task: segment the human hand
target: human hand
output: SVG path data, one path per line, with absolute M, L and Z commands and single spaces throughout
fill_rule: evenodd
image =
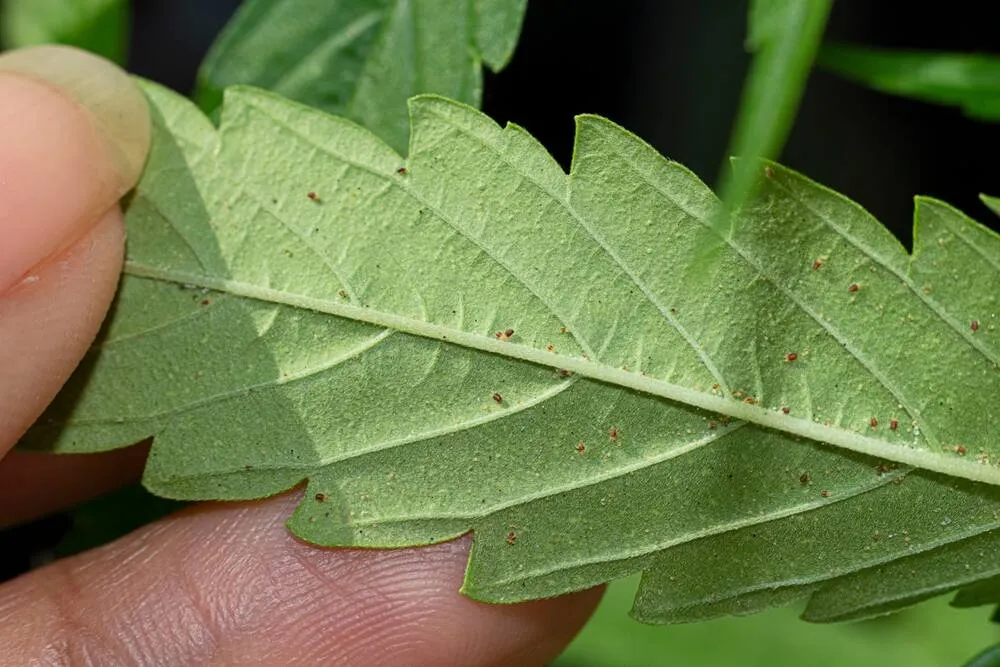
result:
M 458 594 L 471 540 L 417 549 L 370 551 L 321 549 L 295 541 L 283 524 L 301 492 L 259 502 L 202 504 L 151 525 L 102 548 L 53 563 L 0 586 L 0 664 L 119 665 L 359 665 L 418 666 L 541 665 L 556 656 L 586 621 L 600 597 L 600 590 L 525 604 L 504 606 L 479 604 Z M 71 48 L 45 47 L 0 54 L 0 456 L 0 525 L 8 525 L 55 511 L 138 479 L 146 452 L 140 448 L 79 457 L 9 451 L 57 393 L 94 339 L 114 295 L 123 259 L 124 227 L 118 199 L 137 182 L 149 144 L 149 120 L 144 98 L 127 76 L 109 63 Z

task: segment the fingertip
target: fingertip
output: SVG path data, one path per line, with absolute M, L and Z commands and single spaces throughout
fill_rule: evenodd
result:
M 0 53 L 0 144 L 4 149 L 0 157 L 0 296 L 23 278 L 33 267 L 66 249 L 90 228 L 138 181 L 150 142 L 150 119 L 144 96 L 123 71 L 110 62 L 71 47 L 42 46 Z

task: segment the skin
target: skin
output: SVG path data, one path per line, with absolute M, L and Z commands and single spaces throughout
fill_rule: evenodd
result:
M 543 665 L 559 653 L 585 623 L 600 598 L 602 589 L 521 605 L 481 605 L 458 594 L 471 538 L 422 549 L 370 551 L 320 549 L 297 542 L 283 525 L 300 491 L 250 503 L 204 503 L 167 518 L 96 550 L 57 562 L 0 585 L 0 664 L 79 665 L 463 665 Z M 0 55 L 0 319 L 0 525 L 10 525 L 50 513 L 138 479 L 147 451 L 143 445 L 102 455 L 72 457 L 9 451 L 60 389 L 93 340 L 115 292 L 123 258 L 124 230 L 119 200 L 137 181 L 149 142 L 148 109 L 132 83 L 111 64 L 75 50 L 49 47 Z

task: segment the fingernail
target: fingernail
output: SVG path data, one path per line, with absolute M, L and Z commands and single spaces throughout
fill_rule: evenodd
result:
M 0 295 L 23 279 L 35 266 L 60 253 L 96 223 L 138 181 L 144 165 L 151 135 L 149 113 L 144 95 L 125 72 L 108 61 L 70 46 L 42 46 L 0 53 Z
M 119 182 L 120 192 L 124 194 L 134 186 L 141 174 L 150 142 L 150 123 L 146 99 L 126 72 L 111 62 L 85 51 L 68 46 L 46 45 L 9 51 L 0 54 L 0 71 L 23 75 L 51 85 L 74 100 L 88 113 Z

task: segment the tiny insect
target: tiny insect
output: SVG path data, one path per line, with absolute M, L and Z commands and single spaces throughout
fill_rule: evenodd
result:
M 820 492 L 821 497 L 826 498 L 828 498 L 830 496 L 830 492 L 828 490 L 824 490 Z
M 495 336 L 498 340 L 505 341 L 509 340 L 514 334 L 514 331 L 511 327 L 503 331 L 499 331 L 495 333 Z
M 406 175 L 408 172 L 408 168 L 404 166 L 403 167 L 399 167 L 396 171 L 397 174 L 402 175 Z
M 790 413 L 791 409 L 791 408 L 787 406 L 783 406 L 781 409 L 782 412 L 787 415 L 788 414 Z
M 619 434 L 617 427 L 612 427 L 608 432 L 611 442 L 618 442 Z
M 498 403 L 501 403 L 503 400 L 502 395 L 498 392 L 494 392 L 492 395 L 493 400 Z
M 575 446 L 575 450 L 580 454 L 584 454 L 586 450 L 585 442 L 581 441 Z
M 316 202 L 320 201 L 320 197 L 318 196 L 316 192 L 310 192 L 306 195 L 310 200 Z
M 848 288 L 848 292 L 851 293 L 857 293 L 860 289 L 860 285 L 857 283 L 852 283 Z
M 565 369 L 557 369 L 556 374 L 560 377 L 564 378 L 569 377 L 573 375 L 573 372 Z
M 876 417 L 872 416 L 869 421 L 869 424 L 870 428 L 875 429 L 878 427 L 878 420 Z
M 894 431 L 898 429 L 898 427 L 899 423 L 897 419 L 891 419 L 889 423 L 889 426 L 890 430 Z
M 786 355 L 786 359 L 788 362 L 792 362 L 796 361 L 798 357 L 797 353 L 793 352 Z
M 710 421 L 709 423 L 708 421 L 708 428 L 711 430 L 715 430 L 717 426 L 717 425 L 714 421 Z
M 813 261 L 812 268 L 815 272 L 815 270 L 819 270 L 823 265 L 823 263 L 821 259 L 817 259 Z
M 546 346 L 546 350 L 550 352 L 555 352 L 555 348 L 553 344 L 549 344 L 547 345 Z
M 961 445 L 956 445 L 954 448 L 955 453 L 961 456 L 965 456 L 967 452 L 967 450 L 965 446 Z
M 810 476 L 808 472 L 803 472 L 799 477 L 799 481 L 801 485 L 805 486 L 810 483 Z
M 327 498 L 327 495 L 323 493 L 320 492 L 315 494 L 315 500 L 318 502 L 325 502 Z
M 980 325 L 979 321 L 975 319 L 971 321 L 970 326 L 971 331 L 974 333 L 978 331 L 980 327 Z
M 506 541 L 508 545 L 514 545 L 517 539 L 517 535 L 515 531 L 510 530 L 506 536 Z
M 767 164 L 764 168 L 764 172 L 765 176 L 769 178 L 773 178 L 775 174 L 773 167 Z

